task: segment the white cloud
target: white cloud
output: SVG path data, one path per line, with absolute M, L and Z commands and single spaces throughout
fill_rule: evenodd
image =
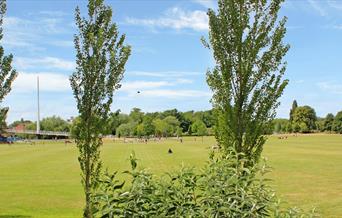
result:
M 169 82 L 165 81 L 129 81 L 131 82 L 126 82 L 122 83 L 122 87 L 119 90 L 121 91 L 130 92 L 134 93 L 141 90 L 158 88 L 168 86 L 172 86 L 173 84 Z
M 294 83 L 298 84 L 302 84 L 306 81 L 302 80 L 295 80 Z
M 186 79 L 177 79 L 173 82 L 165 81 L 136 81 L 124 82 L 119 90 L 121 92 L 126 92 L 128 97 L 136 97 L 140 96 L 152 98 L 175 98 L 198 97 L 207 97 L 212 96 L 210 92 L 199 90 L 195 90 L 183 89 L 178 85 L 192 83 L 193 81 Z
M 307 0 L 308 2 L 315 11 L 319 13 L 320 16 L 327 16 L 327 12 L 326 11 L 318 1 L 314 0 Z
M 46 10 L 44 11 L 40 11 L 39 14 L 47 16 L 55 17 L 59 17 L 66 16 L 67 14 L 66 12 L 60 11 L 50 11 Z
M 34 25 L 31 21 L 26 20 L 16 17 L 5 17 L 4 20 L 4 33 L 3 44 L 9 47 L 23 47 L 32 49 L 37 50 L 41 50 L 43 49 L 39 46 L 35 46 L 33 42 L 40 39 L 41 37 L 30 28 Z
M 328 28 L 331 27 L 332 29 L 341 30 L 342 30 L 342 24 L 334 24 L 336 25 L 331 25 L 327 26 Z
M 56 69 L 68 71 L 71 71 L 75 69 L 75 63 L 72 61 L 65 60 L 54 57 L 33 58 L 20 57 L 16 57 L 14 60 L 14 64 L 18 69 L 19 70 L 25 70 L 35 68 L 52 69 Z
M 181 79 L 177 79 L 176 82 L 176 83 L 183 84 L 189 84 L 193 83 L 193 81 L 189 79 L 179 78 Z
M 176 80 L 171 82 L 169 81 L 130 81 L 122 83 L 122 87 L 118 90 L 122 91 L 131 92 L 135 92 L 143 90 L 149 90 L 157 88 L 171 86 L 175 86 L 181 84 L 188 84 L 194 82 L 191 80 L 181 78 L 180 79 L 176 79 Z
M 337 1 L 329 0 L 327 2 L 329 6 L 333 8 L 338 10 L 342 10 L 342 2 L 341 1 Z
M 191 83 L 193 82 L 191 80 L 183 79 L 178 79 L 173 82 L 165 81 L 131 81 L 123 82 L 121 87 L 118 91 L 128 94 L 129 97 L 132 97 L 136 95 L 139 90 L 139 95 L 153 97 L 191 97 L 210 96 L 207 92 L 196 90 L 182 90 L 176 85 Z M 37 78 L 39 75 L 40 85 L 40 89 L 43 91 L 60 92 L 71 91 L 69 80 L 68 76 L 63 74 L 46 72 L 38 73 L 32 73 L 20 72 L 13 85 L 13 93 L 17 93 L 30 92 L 36 91 L 37 87 Z M 173 87 L 171 89 L 166 87 Z
M 178 71 L 172 71 L 156 72 L 138 71 L 131 71 L 126 73 L 138 76 L 141 76 L 165 78 L 171 78 L 189 76 L 195 76 L 204 75 L 204 73 L 196 72 Z
M 38 13 L 31 16 L 27 19 L 16 17 L 4 17 L 4 37 L 3 41 L 4 45 L 13 48 L 26 48 L 30 51 L 39 51 L 44 50 L 44 44 L 51 44 L 51 41 L 58 41 L 58 37 L 62 34 L 68 33 L 72 34 L 72 27 L 68 25 L 65 25 L 63 18 L 57 16 L 53 16 L 45 17 L 41 14 Z
M 33 92 L 37 90 L 37 78 L 39 75 L 40 86 L 40 90 L 42 91 L 63 92 L 67 91 L 71 91 L 69 80 L 68 76 L 62 74 L 45 72 L 41 73 L 30 73 L 20 72 L 15 80 L 13 84 L 13 93 L 22 92 Z
M 204 31 L 208 30 L 208 17 L 205 11 L 198 10 L 192 11 L 185 11 L 176 7 L 169 10 L 165 13 L 163 17 L 158 18 L 154 19 L 150 19 L 126 18 L 126 24 L 134 25 L 151 27 L 168 28 L 172 28 L 177 30 L 186 29 L 192 29 L 196 31 Z
M 62 19 L 58 18 L 42 18 L 44 19 L 40 19 L 41 31 L 45 31 L 45 33 L 52 34 L 56 34 L 65 33 L 66 31 L 66 30 L 62 24 Z
M 71 40 L 55 40 L 57 41 L 53 41 L 48 44 L 53 45 L 59 47 L 72 47 L 74 46 L 74 42 Z
M 134 47 L 134 53 L 143 53 L 156 54 L 157 52 L 155 49 L 147 47 L 139 46 L 141 47 L 136 46 L 132 46 Z
M 296 7 L 293 2 L 289 1 L 285 1 L 284 3 L 283 1 L 282 7 L 286 8 L 287 9 L 292 9 Z
M 150 90 L 142 91 L 139 95 L 146 97 L 161 98 L 159 97 L 168 98 L 182 98 L 197 97 L 195 98 L 204 97 L 210 97 L 212 93 L 203 91 L 195 90 L 181 90 L 161 89 L 156 89 L 154 90 Z
M 334 82 L 319 82 L 321 83 L 317 83 L 317 85 L 321 90 L 334 94 L 342 94 L 342 85 L 340 84 L 338 84 Z
M 193 0 L 193 2 L 197 3 L 207 8 L 213 8 L 217 7 L 217 0 Z
M 302 29 L 305 27 L 301 26 L 287 26 L 285 27 L 289 30 L 295 30 Z

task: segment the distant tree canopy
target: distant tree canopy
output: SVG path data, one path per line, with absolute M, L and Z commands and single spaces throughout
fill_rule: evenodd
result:
M 80 117 L 76 117 L 75 120 L 74 118 L 70 126 L 70 134 L 72 138 L 76 138 L 78 134 L 79 136 L 80 132 L 80 128 L 81 122 Z
M 315 110 L 309 106 L 299 106 L 295 100 L 290 111 L 290 119 L 275 119 L 272 124 L 273 126 L 273 133 L 299 133 L 324 132 L 333 133 L 331 132 L 342 133 L 342 111 L 338 112 L 335 117 L 332 113 L 328 113 L 325 118 L 317 117 Z
M 40 124 L 41 130 L 50 131 L 65 132 L 69 132 L 70 130 L 70 125 L 68 122 L 57 116 L 53 116 L 51 117 L 47 117 L 41 120 Z
M 204 122 L 203 121 L 198 119 L 198 120 L 195 121 L 191 126 L 191 132 L 195 135 L 200 136 L 204 136 L 208 134 L 208 131 L 206 126 Z
M 113 135 L 125 137 L 174 136 L 195 136 L 212 135 L 211 128 L 214 127 L 212 110 L 204 111 L 192 111 L 182 112 L 174 109 L 161 112 L 145 113 L 140 110 L 141 114 L 137 120 L 143 120 L 139 123 L 135 121 L 130 115 L 122 113 L 120 110 L 110 113 L 105 127 L 107 135 Z M 324 118 L 316 117 L 316 121 L 314 118 L 316 114 L 313 107 L 305 106 L 297 112 L 296 122 L 292 122 L 288 119 L 275 118 L 272 122 L 272 130 L 265 132 L 265 134 L 280 133 L 293 133 L 300 132 L 304 133 L 313 132 L 335 132 L 342 133 L 340 129 L 341 123 L 341 113 L 335 117 L 331 112 Z M 70 123 L 57 116 L 45 117 L 41 122 L 41 126 L 42 130 L 53 131 L 69 131 L 73 137 L 78 133 L 79 117 L 75 118 L 72 123 Z M 26 130 L 35 130 L 36 126 L 36 122 L 21 119 L 10 124 L 9 127 L 13 128 L 20 124 L 25 124 Z M 169 116 L 171 111 L 177 111 L 178 119 L 174 116 Z M 183 126 L 185 122 L 188 127 L 184 130 Z M 297 107 L 302 108 L 301 106 Z
M 196 112 L 192 111 L 184 112 L 178 111 L 177 109 L 167 110 L 163 112 L 143 113 L 139 108 L 133 108 L 129 115 L 117 113 L 111 117 L 112 121 L 108 125 L 108 132 L 116 133 L 117 136 L 136 136 L 141 137 L 152 136 L 165 137 L 187 135 L 208 135 L 208 128 L 211 128 L 214 124 L 214 120 L 212 111 L 200 111 Z M 118 125 L 112 125 L 112 123 L 120 124 Z
M 126 136 L 124 137 L 130 136 L 134 136 L 136 132 L 136 129 L 137 123 L 133 122 L 128 122 L 130 123 L 124 123 L 120 125 L 117 129 L 117 131 L 116 131 L 118 136 Z
M 19 126 L 17 125 L 24 125 L 26 126 L 32 123 L 32 121 L 28 120 L 24 120 L 22 117 L 21 119 L 13 122 L 7 127 L 12 128 Z
M 341 111 L 337 113 L 334 119 L 332 126 L 332 130 L 336 132 L 341 134 L 342 132 L 342 111 Z
M 157 136 L 164 137 L 190 135 L 208 135 L 210 131 L 209 130 L 213 125 L 213 114 L 211 110 L 194 112 L 194 111 L 181 112 L 176 109 L 168 110 L 162 112 L 144 113 L 138 108 L 133 108 L 129 114 L 125 114 L 118 110 L 110 113 L 104 127 L 104 134 L 109 135 L 113 135 L 125 137 L 142 137 Z M 70 131 L 72 137 L 75 137 L 80 132 L 80 118 L 76 117 L 71 123 L 57 116 L 43 118 L 40 122 L 42 130 L 51 131 Z M 13 128 L 21 124 L 25 124 L 25 129 L 30 130 L 35 130 L 36 126 L 36 122 L 22 119 L 13 122 L 9 126 Z
M 333 126 L 334 120 L 335 118 L 333 114 L 329 113 L 323 121 L 323 127 L 322 131 L 333 131 Z
M 273 127 L 273 132 L 276 133 L 284 133 L 288 131 L 289 125 L 288 127 L 289 123 L 289 120 L 285 119 L 274 119 L 272 123 Z
M 65 120 L 60 117 L 56 116 L 52 116 L 50 117 L 46 117 L 41 120 L 40 123 L 41 130 L 48 131 L 67 132 L 71 131 L 70 127 L 71 129 L 72 124 Z M 36 128 L 36 122 L 35 122 L 28 120 L 21 119 L 21 120 L 14 121 L 14 122 L 9 125 L 10 128 L 14 128 L 18 126 L 19 125 L 24 125 L 24 128 L 27 130 L 35 130 Z
M 316 129 L 316 124 L 317 118 L 315 110 L 309 106 L 300 106 L 302 107 L 297 107 L 293 113 L 293 118 L 292 122 L 300 126 L 300 131 L 304 133 L 306 133 L 312 130 Z

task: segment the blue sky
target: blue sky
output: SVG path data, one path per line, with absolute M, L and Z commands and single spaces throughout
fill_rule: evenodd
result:
M 200 36 L 207 36 L 208 27 L 206 13 L 207 7 L 215 7 L 215 0 L 120 0 L 107 0 L 106 3 L 114 9 L 113 21 L 117 22 L 120 32 L 126 34 L 127 41 L 132 47 L 132 54 L 128 62 L 122 88 L 116 93 L 112 109 L 120 109 L 124 112 L 128 112 L 134 107 L 138 107 L 145 111 L 157 111 L 174 108 L 184 111 L 189 110 L 205 110 L 211 108 L 210 99 L 211 94 L 205 82 L 205 73 L 214 63 L 208 50 L 203 47 L 200 41 Z M 46 0 L 8 0 L 8 9 L 4 26 L 4 38 L 1 42 L 6 52 L 14 54 L 14 65 L 19 74 L 12 91 L 2 104 L 10 107 L 8 123 L 21 118 L 36 120 L 36 76 L 40 75 L 41 91 L 41 117 L 56 115 L 66 118 L 77 115 L 75 103 L 67 77 L 72 73 L 75 66 L 74 59 L 73 36 L 77 31 L 74 24 L 74 8 L 79 5 L 82 12 L 86 12 L 87 1 L 65 0 L 52 1 Z M 342 1 L 294 0 L 285 2 L 280 15 L 288 17 L 286 42 L 290 43 L 291 48 L 286 58 L 288 65 L 285 77 L 290 79 L 290 84 L 284 92 L 277 116 L 287 118 L 293 100 L 296 99 L 300 105 L 309 105 L 315 108 L 318 115 L 323 116 L 330 112 L 335 113 L 342 109 Z M 141 93 L 137 94 L 138 89 Z

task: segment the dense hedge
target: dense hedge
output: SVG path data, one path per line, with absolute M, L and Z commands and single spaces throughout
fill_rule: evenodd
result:
M 307 214 L 298 209 L 294 208 L 285 210 L 281 209 L 279 201 L 275 194 L 268 185 L 268 181 L 265 177 L 265 173 L 269 172 L 269 169 L 264 162 L 248 168 L 243 165 L 247 161 L 242 154 L 237 154 L 232 151 L 222 153 L 212 153 L 208 162 L 200 171 L 193 168 L 183 167 L 178 171 L 173 173 L 168 173 L 161 177 L 157 177 L 144 170 L 137 170 L 137 162 L 134 154 L 131 155 L 131 160 L 132 170 L 127 172 L 132 178 L 131 183 L 128 185 L 116 179 L 117 173 L 111 174 L 105 173 L 102 178 L 98 183 L 96 192 L 93 195 L 95 217 L 240 217 L 314 217 L 314 211 Z

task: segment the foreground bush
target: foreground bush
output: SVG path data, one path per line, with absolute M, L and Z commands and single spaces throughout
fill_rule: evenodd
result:
M 144 170 L 137 170 L 137 162 L 134 154 L 131 155 L 131 161 L 132 171 L 126 172 L 132 176 L 132 183 L 126 188 L 124 188 L 124 183 L 116 179 L 116 173 L 113 174 L 105 173 L 97 185 L 97 191 L 93 195 L 94 215 L 98 217 L 314 217 L 314 213 L 306 214 L 298 209 L 294 209 L 284 210 L 280 209 L 279 201 L 272 190 L 267 184 L 265 173 L 269 172 L 269 168 L 263 163 L 247 168 L 245 166 L 246 160 L 243 154 L 238 154 L 232 151 L 222 153 L 212 154 L 207 164 L 203 167 L 199 173 L 193 168 L 183 167 L 179 171 L 165 175 L 158 179 L 150 173 Z

